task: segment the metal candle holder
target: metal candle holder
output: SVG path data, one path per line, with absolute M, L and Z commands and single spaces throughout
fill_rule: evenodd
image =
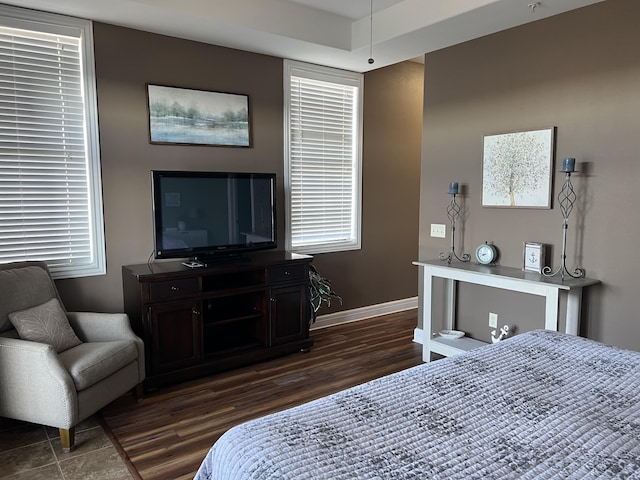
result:
M 553 272 L 550 266 L 545 266 L 542 271 L 543 275 L 550 277 L 560 274 L 562 279 L 567 275 L 573 278 L 582 278 L 585 274 L 584 269 L 580 268 L 576 268 L 572 273 L 567 269 L 566 262 L 566 241 L 569 217 L 577 198 L 571 180 L 571 173 L 574 172 L 575 162 L 575 158 L 565 158 L 563 162 L 563 166 L 562 170 L 565 174 L 565 181 L 558 196 L 561 213 L 563 218 L 562 231 L 562 245 L 561 262 L 558 268 Z
M 451 227 L 451 245 L 449 254 L 444 253 L 440 253 L 440 260 L 447 260 L 448 264 L 452 262 L 454 258 L 461 262 L 470 262 L 470 255 L 463 253 L 461 258 L 455 251 L 455 232 L 457 219 L 460 217 L 461 209 L 456 200 L 456 196 L 458 192 L 458 182 L 452 182 L 449 189 L 449 193 L 451 196 L 451 201 L 447 208 L 447 215 L 449 219 Z

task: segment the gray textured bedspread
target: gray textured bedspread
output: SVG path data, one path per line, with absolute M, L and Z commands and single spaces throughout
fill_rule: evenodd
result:
M 607 346 L 582 338 L 549 331 L 538 330 L 516 336 L 503 342 L 399 372 L 306 404 L 242 424 L 227 431 L 212 447 L 196 475 L 196 480 L 390 479 L 640 479 L 640 353 Z

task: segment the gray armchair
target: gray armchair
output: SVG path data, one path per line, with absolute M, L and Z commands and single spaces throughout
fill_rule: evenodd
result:
M 75 425 L 131 389 L 140 397 L 145 373 L 143 342 L 132 332 L 127 314 L 114 314 L 79 312 L 65 312 L 57 290 L 45 262 L 18 262 L 0 265 L 0 416 L 59 428 L 63 450 L 68 451 L 74 447 Z M 76 337 L 72 348 L 57 348 L 54 342 L 50 344 L 22 339 L 12 323 L 17 323 L 16 315 L 22 315 L 52 301 L 66 317 Z

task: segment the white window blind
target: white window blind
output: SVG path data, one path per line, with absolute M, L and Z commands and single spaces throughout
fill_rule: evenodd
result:
M 55 277 L 83 276 L 104 273 L 104 249 L 95 106 L 95 88 L 87 78 L 87 67 L 93 81 L 93 67 L 90 23 L 83 20 L 3 8 L 0 15 L 0 262 L 31 260 L 46 261 Z
M 314 66 L 301 65 L 296 62 L 289 62 L 287 102 L 287 172 L 288 202 L 287 249 L 301 252 L 316 253 L 360 248 L 360 167 L 362 75 Z

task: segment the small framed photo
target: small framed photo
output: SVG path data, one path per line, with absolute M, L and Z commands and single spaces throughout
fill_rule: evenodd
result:
M 545 244 L 533 242 L 524 242 L 523 247 L 523 270 L 536 272 L 541 274 L 543 269 L 546 265 L 545 262 Z

